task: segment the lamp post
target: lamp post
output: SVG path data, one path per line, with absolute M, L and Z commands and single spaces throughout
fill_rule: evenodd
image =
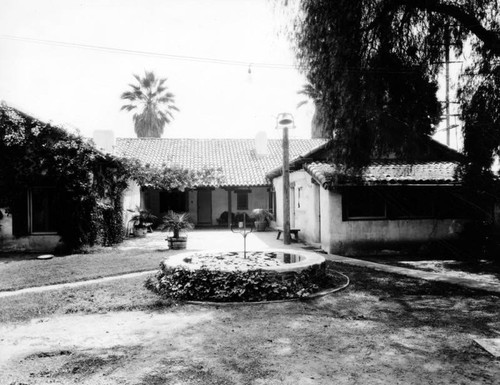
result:
M 280 113 L 277 118 L 277 122 L 276 129 L 283 129 L 283 139 L 282 143 L 283 153 L 283 221 L 284 245 L 289 245 L 291 241 L 290 232 L 290 198 L 289 165 L 289 145 L 288 130 L 295 128 L 293 116 L 289 113 Z

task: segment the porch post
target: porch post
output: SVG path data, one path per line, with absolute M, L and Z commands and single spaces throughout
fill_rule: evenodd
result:
M 228 227 L 230 230 L 232 223 L 232 219 L 231 221 L 232 215 L 232 190 L 230 189 L 227 190 L 228 196 L 228 211 L 227 209 L 228 215 Z

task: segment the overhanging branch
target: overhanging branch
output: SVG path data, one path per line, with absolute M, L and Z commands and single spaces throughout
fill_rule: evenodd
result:
M 486 48 L 490 50 L 495 56 L 500 56 L 500 33 L 487 29 L 482 25 L 480 20 L 472 14 L 466 11 L 457 5 L 449 3 L 444 3 L 438 0 L 395 0 L 402 5 L 440 14 L 445 16 L 449 16 L 459 22 L 463 27 L 467 29 L 483 42 Z

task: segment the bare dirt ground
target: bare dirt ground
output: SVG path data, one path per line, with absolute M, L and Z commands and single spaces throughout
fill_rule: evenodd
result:
M 310 302 L 295 302 L 267 305 L 233 306 L 210 306 L 184 305 L 163 309 L 82 315 L 78 314 L 39 318 L 26 323 L 8 323 L 0 326 L 0 383 L 9 385 L 34 384 L 113 384 L 147 385 L 154 384 L 500 384 L 500 362 L 473 342 L 473 338 L 497 338 L 500 331 L 500 308 L 499 297 L 442 284 L 431 283 L 352 267 L 343 267 L 353 283 L 347 290 Z

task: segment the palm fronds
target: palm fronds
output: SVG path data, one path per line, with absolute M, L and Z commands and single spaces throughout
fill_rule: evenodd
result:
M 130 90 L 122 93 L 121 99 L 128 101 L 129 103 L 123 105 L 121 109 L 129 112 L 134 110 L 138 111 L 133 116 L 135 131 L 138 137 L 161 137 L 164 131 L 164 126 L 171 123 L 174 117 L 172 111 L 180 111 L 175 105 L 175 95 L 167 89 L 169 88 L 165 85 L 167 78 L 157 78 L 153 72 L 149 71 L 145 71 L 144 77 L 134 74 L 133 77 L 137 80 L 138 84 L 129 84 Z

